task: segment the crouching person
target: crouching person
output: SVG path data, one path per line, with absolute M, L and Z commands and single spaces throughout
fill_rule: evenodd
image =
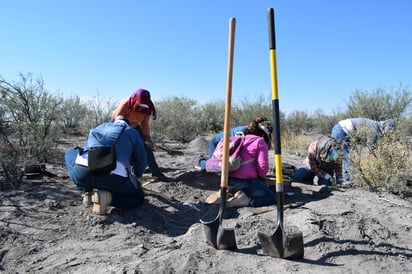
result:
M 303 160 L 303 164 L 296 170 L 293 172 L 292 181 L 313 184 L 316 176 L 318 185 L 331 185 L 335 175 L 336 179 L 336 183 L 341 186 L 343 182 L 342 173 L 342 159 L 341 155 L 342 153 L 338 143 L 333 138 L 326 136 L 322 136 L 311 142 L 308 149 L 307 157 Z
M 258 120 L 254 120 L 244 132 L 244 141 L 240 146 L 238 155 L 241 160 L 240 165 L 237 170 L 229 171 L 228 186 L 228 192 L 229 196 L 227 203 L 227 207 L 256 207 L 272 205 L 276 203 L 276 198 L 274 193 L 266 184 L 264 180 L 269 168 L 268 148 L 270 144 L 270 134 L 268 128 Z M 220 190 L 207 198 L 205 203 L 215 203 L 220 201 Z M 207 159 L 201 157 L 198 161 L 198 165 L 201 170 L 207 170 Z
M 139 182 L 135 179 L 142 176 L 147 164 L 147 158 L 144 145 L 143 140 L 136 130 L 129 126 L 128 121 L 120 116 L 113 122 L 105 123 L 95 128 L 91 129 L 86 143 L 83 148 L 76 147 L 68 149 L 65 154 L 65 161 L 69 176 L 83 196 L 83 204 L 90 206 L 92 205 L 92 212 L 96 214 L 106 214 L 108 206 L 111 206 L 122 209 L 134 208 L 140 206 L 144 201 L 144 193 Z M 113 145 L 111 144 L 115 143 L 116 168 L 107 174 L 99 175 L 94 175 L 89 171 L 88 162 L 88 154 L 89 148 Z

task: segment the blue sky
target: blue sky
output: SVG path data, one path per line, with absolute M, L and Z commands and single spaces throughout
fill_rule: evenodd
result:
M 229 18 L 236 17 L 236 27 L 232 98 L 234 102 L 247 98 L 253 100 L 262 95 L 270 99 L 271 87 L 267 25 L 267 8 L 274 8 L 275 12 L 279 98 L 280 110 L 287 113 L 294 110 L 308 110 L 322 109 L 326 112 L 339 108 L 343 108 L 354 90 L 395 89 L 402 83 L 410 88 L 412 83 L 412 1 L 406 0 L 282 0 L 278 1 L 216 0 L 112 0 L 0 0 L 0 31 L 2 39 L 0 45 L 0 75 L 8 81 L 17 81 L 19 73 L 32 73 L 35 78 L 40 76 L 44 80 L 46 89 L 52 92 L 60 92 L 68 96 L 72 95 L 121 99 L 130 95 L 135 89 L 142 87 L 151 91 L 154 101 L 174 96 L 183 96 L 203 103 L 225 98 L 227 66 Z

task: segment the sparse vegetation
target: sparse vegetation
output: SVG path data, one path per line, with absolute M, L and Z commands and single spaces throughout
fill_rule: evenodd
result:
M 1 147 L 0 160 L 2 176 L 0 180 L 0 189 L 9 185 L 16 186 L 21 180 L 21 167 L 32 161 L 44 162 L 51 161 L 48 157 L 57 144 L 63 133 L 87 134 L 89 129 L 110 120 L 112 111 L 116 108 L 119 102 L 98 97 L 84 101 L 77 96 L 66 98 L 59 94 L 55 95 L 46 90 L 41 79 L 33 80 L 32 75 L 20 75 L 20 82 L 8 82 L 0 76 L 0 143 Z M 287 116 L 281 112 L 282 151 L 305 153 L 310 139 L 310 134 L 330 134 L 331 127 L 339 120 L 350 117 L 363 117 L 377 120 L 396 119 L 398 123 L 396 131 L 379 139 L 375 146 L 372 154 L 365 153 L 365 146 L 353 146 L 352 161 L 352 170 L 357 185 L 366 185 L 375 190 L 380 189 L 403 195 L 410 195 L 412 191 L 410 184 L 412 173 L 411 145 L 407 138 L 412 135 L 412 119 L 411 115 L 412 97 L 407 87 L 401 85 L 395 90 L 386 90 L 379 88 L 372 92 L 355 90 L 347 103 L 347 111 L 337 111 L 327 115 L 321 108 L 312 113 L 300 110 L 294 111 Z M 223 130 L 224 101 L 218 100 L 202 104 L 193 99 L 174 96 L 155 102 L 157 110 L 157 119 L 150 122 L 154 139 L 159 141 L 168 139 L 184 143 L 189 142 L 199 135 L 211 135 Z M 247 124 L 258 115 L 272 118 L 271 103 L 270 97 L 260 96 L 255 99 L 243 98 L 239 101 L 233 100 L 231 126 Z

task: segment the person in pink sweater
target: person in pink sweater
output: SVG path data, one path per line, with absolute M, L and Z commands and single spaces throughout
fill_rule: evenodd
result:
M 276 203 L 276 198 L 274 193 L 267 185 L 264 180 L 269 168 L 268 148 L 271 140 L 269 131 L 265 125 L 255 120 L 254 119 L 244 133 L 244 141 L 240 150 L 239 155 L 241 159 L 241 165 L 237 170 L 229 172 L 229 178 L 228 182 L 229 186 L 228 191 L 229 196 L 228 203 L 228 207 L 241 207 L 248 206 L 255 207 L 272 205 Z M 220 191 L 213 194 L 206 199 L 206 203 L 214 203 L 219 201 Z M 201 159 L 198 163 L 199 166 L 205 166 L 206 159 Z

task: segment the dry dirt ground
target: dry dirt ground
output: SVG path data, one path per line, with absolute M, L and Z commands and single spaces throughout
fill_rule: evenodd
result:
M 146 201 L 144 205 L 132 210 L 122 211 L 112 208 L 107 216 L 92 215 L 89 208 L 82 205 L 81 198 L 71 182 L 63 165 L 63 151 L 56 163 L 45 165 L 48 171 L 59 176 L 28 179 L 21 190 L 0 191 L 0 273 L 346 273 L 412 273 L 412 201 L 388 194 L 372 193 L 364 189 L 356 188 L 341 190 L 329 187 L 293 183 L 285 189 L 285 205 L 299 201 L 305 202 L 303 207 L 284 209 L 284 228 L 296 228 L 303 234 L 304 246 L 304 259 L 290 260 L 271 257 L 264 254 L 257 234 L 258 230 L 271 235 L 277 227 L 277 207 L 226 209 L 222 226 L 234 229 L 238 250 L 218 250 L 207 244 L 200 219 L 213 219 L 217 214 L 218 206 L 203 203 L 206 197 L 219 189 L 220 176 L 212 174 L 203 174 L 194 170 L 193 166 L 200 152 L 205 153 L 207 142 L 206 138 L 200 137 L 186 145 L 168 144 L 173 148 L 183 150 L 184 156 L 171 156 L 162 151 L 156 152 L 157 161 L 167 176 L 173 178 L 172 182 L 154 182 L 146 185 Z M 304 157 L 285 153 L 282 158 L 284 163 L 299 165 Z M 74 145 L 83 145 L 83 139 L 62 143 L 62 149 Z

